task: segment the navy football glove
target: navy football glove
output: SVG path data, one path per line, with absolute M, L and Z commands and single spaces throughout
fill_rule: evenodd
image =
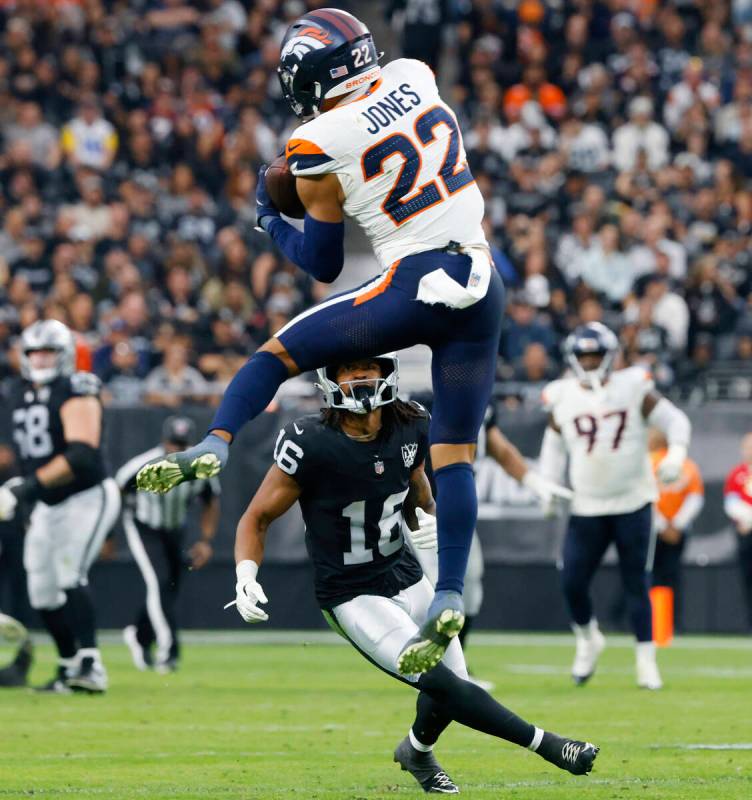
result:
M 266 231 L 267 229 L 266 224 L 275 218 L 280 218 L 280 213 L 273 203 L 266 187 L 265 176 L 267 165 L 263 165 L 259 168 L 256 192 L 257 226 Z

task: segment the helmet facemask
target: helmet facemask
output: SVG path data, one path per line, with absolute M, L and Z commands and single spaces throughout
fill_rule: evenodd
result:
M 75 341 L 71 332 L 64 324 L 54 320 L 43 320 L 30 326 L 21 334 L 21 347 L 20 364 L 22 377 L 36 384 L 48 384 L 60 376 L 71 375 L 75 369 Z M 36 352 L 50 352 L 54 354 L 48 367 L 35 365 L 32 354 Z
M 593 354 L 601 354 L 602 358 L 597 368 L 586 370 L 579 360 L 580 356 L 586 354 L 581 352 L 578 356 L 571 352 L 567 357 L 567 362 L 581 383 L 588 385 L 595 391 L 601 390 L 613 367 L 616 351 L 594 351 Z
M 317 370 L 318 381 L 316 385 L 324 394 L 325 407 L 342 410 L 361 415 L 367 414 L 380 407 L 390 404 L 396 399 L 398 387 L 398 362 L 396 354 L 391 353 L 372 359 L 381 365 L 382 377 L 336 382 L 336 371 L 339 365 L 322 368 Z

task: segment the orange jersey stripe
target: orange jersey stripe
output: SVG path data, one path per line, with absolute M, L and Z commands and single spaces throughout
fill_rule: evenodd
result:
M 353 305 L 357 306 L 370 300 L 384 292 L 388 288 L 392 281 L 395 272 L 401 260 L 396 260 L 389 268 L 382 281 L 370 290 L 355 298 Z
M 286 159 L 289 159 L 291 155 L 326 155 L 323 150 L 314 143 L 304 139 L 291 139 L 287 142 L 285 154 Z
M 364 99 L 368 97 L 380 87 L 382 83 L 382 79 L 380 78 L 370 86 L 370 87 L 364 94 L 352 99 L 339 103 L 337 107 L 339 107 L 356 102 Z

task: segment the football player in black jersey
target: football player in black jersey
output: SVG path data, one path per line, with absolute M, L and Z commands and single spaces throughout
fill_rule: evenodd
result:
M 275 461 L 237 526 L 235 551 L 237 579 L 235 603 L 245 622 L 260 622 L 269 618 L 260 606 L 268 601 L 257 579 L 268 525 L 298 501 L 306 526 L 306 544 L 313 563 L 317 599 L 328 622 L 371 663 L 419 690 L 415 723 L 395 751 L 393 759 L 414 776 L 427 792 L 458 793 L 457 787 L 436 761 L 431 748 L 452 720 L 535 751 L 554 764 L 575 774 L 589 773 L 598 750 L 590 743 L 564 738 L 535 727 L 496 702 L 486 691 L 469 681 L 460 642 L 452 639 L 439 665 L 422 675 L 401 676 L 397 663 L 404 646 L 424 622 L 434 591 L 404 537 L 405 531 L 416 548 L 436 546 L 436 529 L 433 498 L 423 466 L 427 451 L 428 415 L 420 406 L 397 399 L 397 355 L 391 354 L 317 370 L 326 406 L 320 415 L 299 418 L 280 431 L 275 450 Z
M 0 488 L 0 519 L 9 519 L 15 514 L 19 503 L 27 503 L 32 511 L 23 549 L 30 603 L 39 613 L 58 650 L 59 659 L 55 677 L 42 689 L 64 694 L 74 689 L 103 693 L 107 686 L 107 675 L 97 648 L 94 609 L 88 586 L 88 572 L 120 510 L 120 493 L 114 481 L 107 476 L 101 451 L 102 409 L 99 397 L 100 384 L 96 375 L 75 371 L 75 341 L 68 327 L 54 319 L 31 324 L 21 335 L 21 377 L 11 388 L 9 402 L 15 444 L 24 477 L 12 479 Z

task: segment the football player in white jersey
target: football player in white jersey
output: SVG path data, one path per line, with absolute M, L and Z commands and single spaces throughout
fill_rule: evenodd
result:
M 306 210 L 303 233 L 282 219 L 265 188 L 265 170 L 260 171 L 257 193 L 257 222 L 291 260 L 317 279 L 331 283 L 344 265 L 344 216 L 351 216 L 368 235 L 383 272 L 355 290 L 338 295 L 299 315 L 260 348 L 230 383 L 207 436 L 198 446 L 146 465 L 139 474 L 139 488 L 166 492 L 182 481 L 215 475 L 228 460 L 228 446 L 241 427 L 267 407 L 282 382 L 302 372 L 422 343 L 431 347 L 435 406 L 430 431 L 431 455 L 438 493 L 439 573 L 435 597 L 419 635 L 406 646 L 399 663 L 403 674 L 420 674 L 435 666 L 464 623 L 463 580 L 477 513 L 477 501 L 472 466 L 475 443 L 493 386 L 504 297 L 503 281 L 494 267 L 482 229 L 483 199 L 468 167 L 456 116 L 440 97 L 432 71 L 420 61 L 400 59 L 379 67 L 380 55 L 366 26 L 345 11 L 323 8 L 309 12 L 291 25 L 283 39 L 278 71 L 283 92 L 295 114 L 303 120 L 286 147 L 287 162 L 296 179 L 297 192 Z
M 653 643 L 649 582 L 654 546 L 652 504 L 658 497 L 647 446 L 648 427 L 653 426 L 665 432 L 669 449 L 657 469 L 661 482 L 671 483 L 680 476 L 690 439 L 690 424 L 686 415 L 654 390 L 652 378 L 641 366 L 612 371 L 619 344 L 613 332 L 599 322 L 578 327 L 565 344 L 565 354 L 573 374 L 548 384 L 542 398 L 550 416 L 541 451 L 540 471 L 547 479 L 561 481 L 569 457 L 569 477 L 574 493 L 562 557 L 563 588 L 576 638 L 576 652 L 572 672 L 575 683 L 584 684 L 592 675 L 605 642 L 593 613 L 589 590 L 591 580 L 609 545 L 615 543 L 632 626 L 636 637 L 636 665 L 638 686 L 658 690 L 662 685 Z

